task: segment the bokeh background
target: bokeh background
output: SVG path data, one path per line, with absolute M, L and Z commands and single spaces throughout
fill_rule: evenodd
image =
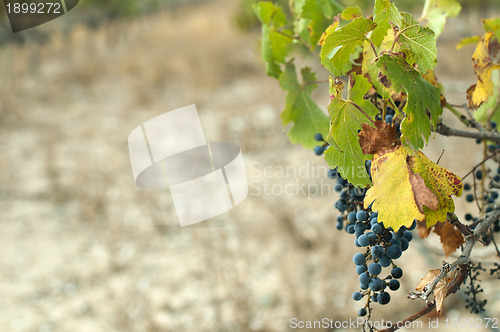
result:
M 0 331 L 73 332 L 232 331 L 291 331 L 289 319 L 319 320 L 325 317 L 340 321 L 354 319 L 361 304 L 350 299 L 358 284 L 351 258 L 356 251 L 352 236 L 335 229 L 337 213 L 333 205 L 337 199 L 323 159 L 300 147 L 289 143 L 279 117 L 285 95 L 275 80 L 265 76 L 259 48 L 260 27 L 250 8 L 251 0 L 147 0 L 87 0 L 59 19 L 19 34 L 11 34 L 5 13 L 1 12 L 0 47 Z M 126 140 L 132 128 L 157 115 L 192 103 L 197 106 L 208 141 L 232 141 L 242 148 L 249 180 L 249 196 L 240 206 L 218 217 L 191 227 L 179 228 L 169 191 L 150 191 L 138 188 L 133 181 Z M 475 80 L 471 64 L 472 45 L 457 52 L 454 47 L 461 38 L 481 33 L 480 18 L 500 15 L 500 4 L 495 0 L 483 1 L 463 1 L 463 11 L 458 18 L 451 19 L 439 41 L 437 74 L 451 103 L 458 104 L 465 102 L 465 91 Z M 392 303 L 383 307 L 376 305 L 373 320 L 400 320 L 420 309 L 424 303 L 405 299 L 428 269 L 439 268 L 444 255 L 437 238 L 433 235 L 423 241 L 416 239 L 398 262 L 404 269 L 402 289 L 392 294 Z M 435 137 L 425 151 L 434 162 L 444 149 L 440 164 L 463 176 L 483 155 L 472 140 Z M 483 285 L 488 302 L 486 317 L 500 317 L 498 285 L 485 273 Z M 463 293 L 446 299 L 443 319 L 476 317 L 465 311 Z M 495 262 L 493 248 L 477 248 L 472 258 L 489 263 Z M 423 2 L 406 0 L 395 4 L 418 15 Z M 459 217 L 476 209 L 462 198 L 455 199 Z M 315 96 L 320 106 L 328 103 L 327 87 L 319 87 Z M 369 13 L 370 1 L 344 1 L 346 5 L 358 3 Z M 444 117 L 450 124 L 461 126 L 448 116 Z M 458 331 L 442 325 L 440 331 Z M 323 70 L 317 78 L 328 78 Z

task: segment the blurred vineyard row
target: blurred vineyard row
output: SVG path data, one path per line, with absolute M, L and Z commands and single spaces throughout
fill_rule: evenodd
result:
M 252 6 L 255 3 L 264 0 L 240 0 L 240 7 L 239 12 L 236 17 L 236 21 L 239 27 L 245 30 L 252 29 L 260 26 L 258 21 L 253 11 Z M 480 11 L 487 14 L 489 8 L 495 4 L 498 0 L 468 0 L 464 1 L 461 1 L 462 11 Z M 364 14 L 372 13 L 374 0 L 315 0 L 322 2 L 335 2 L 344 7 L 359 6 L 362 10 Z M 419 14 L 425 4 L 425 0 L 392 0 L 401 10 L 415 14 Z M 287 12 L 290 1 L 288 0 L 275 0 L 271 2 L 280 4 Z
M 134 0 L 87 0 L 79 2 L 78 9 L 73 15 L 78 17 L 70 22 L 86 23 L 91 26 L 97 26 L 107 21 L 135 16 L 145 14 L 159 10 L 176 8 L 183 6 L 209 2 L 214 0 L 144 0 L 140 1 Z M 235 21 L 237 25 L 244 30 L 251 30 L 260 26 L 251 6 L 255 3 L 263 0 L 238 0 L 240 3 L 238 12 L 235 17 Z M 358 5 L 365 13 L 369 13 L 373 7 L 374 0 L 314 0 L 317 1 L 325 1 L 336 2 L 342 6 L 346 7 Z M 420 10 L 425 2 L 425 0 L 394 0 L 398 7 L 405 11 L 412 12 Z M 463 10 L 478 10 L 486 12 L 493 2 L 489 1 L 475 0 L 462 1 Z M 8 22 L 4 6 L 0 6 L 0 28 L 8 28 Z M 272 2 L 279 3 L 287 12 L 290 2 L 289 0 L 273 0 Z
M 72 18 L 63 22 L 67 25 L 79 24 L 82 23 L 91 27 L 96 27 L 110 21 L 120 19 L 124 19 L 161 10 L 173 9 L 184 6 L 205 3 L 213 0 L 144 0 L 140 1 L 134 0 L 86 0 L 79 2 L 78 6 L 71 12 Z M 5 6 L 0 5 L 0 21 L 1 41 L 23 41 L 26 36 L 11 36 L 10 29 Z M 39 36 L 39 31 L 34 33 L 30 31 L 22 34 Z

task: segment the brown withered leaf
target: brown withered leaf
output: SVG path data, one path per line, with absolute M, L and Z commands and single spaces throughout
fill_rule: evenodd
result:
M 420 212 L 424 214 L 423 205 L 427 206 L 429 209 L 436 210 L 439 208 L 439 202 L 437 197 L 435 193 L 430 189 L 426 185 L 423 178 L 417 173 L 413 173 L 409 167 L 409 179 L 417 206 Z
M 444 299 L 446 298 L 448 291 L 448 286 L 453 279 L 454 278 L 448 277 L 444 277 L 437 283 L 433 291 L 434 299 L 436 303 L 436 310 L 439 315 L 443 307 Z M 441 273 L 439 269 L 434 270 L 429 270 L 424 278 L 423 277 L 417 286 L 416 285 L 416 290 L 420 292 L 425 292 L 426 286 L 433 282 L 436 277 Z
M 461 232 L 452 225 L 449 221 L 443 222 L 439 222 L 432 226 L 428 228 L 426 226 L 426 222 L 418 221 L 417 226 L 419 233 L 420 238 L 424 239 L 429 235 L 431 231 L 432 231 L 438 235 L 442 244 L 445 255 L 447 257 L 456 251 L 464 242 L 464 238 Z
M 474 103 L 473 105 L 472 98 L 473 92 L 474 92 L 476 88 L 476 84 L 473 84 L 467 89 L 466 94 L 468 103 L 468 107 L 471 109 L 475 108 Z
M 433 231 L 439 236 L 446 256 L 447 257 L 457 250 L 464 241 L 464 238 L 461 232 L 457 229 L 448 221 L 444 222 L 441 222 L 434 225 Z
M 358 133 L 359 137 L 359 143 L 364 154 L 374 154 L 379 153 L 386 150 L 392 150 L 397 146 L 401 144 L 397 136 L 397 129 L 395 125 L 388 124 L 384 121 L 378 120 L 374 122 L 376 127 L 372 127 L 366 124 L 362 124 L 362 131 Z
M 363 56 L 363 52 L 360 52 L 359 56 L 353 61 L 353 65 L 351 70 L 347 71 L 346 76 L 349 76 L 354 75 L 354 76 L 363 74 L 362 69 Z
M 418 228 L 420 238 L 424 239 L 428 237 L 432 230 L 432 227 L 428 228 L 427 229 L 427 225 L 426 221 L 417 221 L 417 230 Z

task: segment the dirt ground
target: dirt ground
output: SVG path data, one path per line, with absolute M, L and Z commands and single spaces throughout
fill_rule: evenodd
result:
M 322 158 L 289 143 L 279 117 L 285 97 L 277 82 L 265 76 L 259 52 L 259 33 L 242 33 L 233 26 L 237 2 L 222 0 L 192 7 L 162 12 L 90 29 L 78 25 L 66 32 L 55 22 L 42 27 L 50 34 L 50 42 L 41 45 L 29 40 L 25 43 L 0 46 L 0 170 L 0 263 L 0 331 L 59 332 L 134 331 L 290 331 L 289 319 L 316 320 L 327 317 L 340 322 L 355 318 L 359 305 L 350 298 L 358 284 L 351 258 L 356 251 L 352 237 L 335 229 L 335 200 Z M 169 191 L 140 190 L 133 181 L 126 138 L 132 129 L 152 117 L 189 104 L 196 104 L 208 141 L 233 141 L 241 147 L 248 173 L 249 196 L 238 208 L 194 226 L 180 229 Z M 386 307 L 375 306 L 374 320 L 400 320 L 424 306 L 405 298 L 429 269 L 438 268 L 443 257 L 438 241 L 432 237 L 424 241 L 415 240 L 400 262 L 405 272 L 401 289 Z M 450 57 L 438 66 L 438 75 L 453 103 L 463 103 L 465 90 L 474 80 L 470 63 L 471 47 L 456 53 L 453 46 L 464 34 L 463 19 L 451 22 L 452 33 L 444 35 L 438 51 Z M 436 137 L 425 150 L 433 161 L 446 149 L 440 164 L 463 176 L 481 155 L 473 141 Z M 447 299 L 445 318 L 473 317 L 465 309 L 462 295 Z M 483 283 L 489 304 L 486 316 L 500 318 L 499 294 L 493 283 Z M 477 255 L 489 263 L 495 261 L 491 248 L 478 248 Z M 456 198 L 459 216 L 475 208 Z M 319 104 L 329 101 L 324 86 L 316 93 Z M 282 190 L 287 185 L 291 192 Z

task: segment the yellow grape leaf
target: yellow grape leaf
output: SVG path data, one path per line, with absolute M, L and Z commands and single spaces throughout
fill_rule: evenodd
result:
M 454 195 L 460 197 L 462 193 L 463 187 L 462 181 L 458 176 L 428 159 L 422 152 L 418 152 L 407 159 L 412 171 L 419 174 L 424 180 L 426 186 L 435 193 L 438 199 L 438 204 L 437 209 L 433 210 L 424 205 L 423 209 L 427 223 L 427 228 L 439 222 L 445 222 L 447 219 L 447 212 L 453 213 L 455 209 L 454 202 L 450 195 Z
M 464 38 L 456 45 L 456 49 L 459 50 L 467 45 L 476 44 L 479 42 L 481 37 L 479 36 L 474 36 L 470 37 Z
M 420 212 L 415 199 L 410 181 L 411 170 L 407 162 L 408 152 L 403 146 L 400 145 L 396 148 L 379 154 L 375 154 L 372 161 L 371 170 L 373 185 L 367 192 L 364 201 L 365 208 L 372 204 L 372 210 L 378 211 L 378 220 L 383 223 L 386 228 L 392 227 L 395 232 L 402 226 L 410 227 L 414 219 L 420 220 L 424 220 L 425 216 Z
M 493 92 L 493 83 L 491 79 L 492 71 L 500 68 L 500 45 L 498 40 L 492 32 L 487 32 L 481 39 L 478 44 L 472 57 L 475 73 L 478 78 L 477 84 L 470 87 L 468 91 L 469 104 L 475 108 L 479 107 Z
M 364 154 L 374 154 L 371 166 L 371 171 L 373 186 L 367 191 L 364 201 L 365 208 L 372 204 L 372 210 L 377 211 L 379 222 L 383 222 L 385 227 L 392 227 L 395 232 L 402 226 L 410 227 L 415 219 L 424 227 L 428 228 L 436 223 L 447 221 L 447 212 L 454 212 L 455 207 L 451 195 L 462 196 L 463 185 L 460 178 L 453 173 L 429 160 L 422 152 L 409 149 L 402 146 L 396 134 L 396 128 L 381 121 L 376 121 L 374 127 L 362 123 L 362 130 L 359 134 L 359 143 Z

